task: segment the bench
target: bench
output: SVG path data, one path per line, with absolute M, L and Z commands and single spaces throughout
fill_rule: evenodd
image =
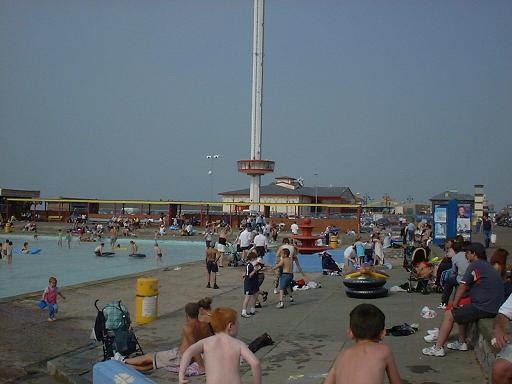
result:
M 51 215 L 49 216 L 48 217 L 48 221 L 61 221 L 63 220 L 63 216 L 61 215 Z

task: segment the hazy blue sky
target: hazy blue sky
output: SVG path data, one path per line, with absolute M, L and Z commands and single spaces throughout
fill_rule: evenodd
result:
M 224 1 L 104 0 L 0 0 L 0 188 L 40 189 L 44 197 L 68 196 L 99 198 L 209 200 L 210 192 L 208 153 L 221 155 L 214 163 L 214 193 L 248 187 L 250 178 L 237 172 L 236 161 L 250 156 L 253 2 L 249 0 Z M 265 185 L 276 176 L 303 177 L 306 185 L 349 186 L 354 191 L 379 199 L 386 193 L 397 199 L 411 197 L 420 202 L 449 188 L 472 194 L 474 184 L 484 184 L 488 199 L 499 208 L 512 201 L 512 1 L 416 1 L 266 0 L 262 157 L 276 161 L 276 173 L 262 178 Z

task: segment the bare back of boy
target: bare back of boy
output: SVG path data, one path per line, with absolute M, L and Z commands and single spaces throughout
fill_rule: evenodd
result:
M 226 383 L 235 384 L 240 384 L 242 383 L 239 371 L 241 357 L 250 365 L 257 360 L 256 356 L 252 353 L 244 343 L 239 340 L 224 333 L 219 333 L 214 336 L 201 340 L 204 356 L 206 375 L 206 384 L 222 384 Z
M 283 273 L 293 273 L 293 259 L 290 255 L 289 257 L 284 257 L 281 259 L 283 271 Z
M 324 384 L 369 384 L 384 383 L 384 374 L 386 373 L 389 379 L 389 382 L 393 384 L 402 382 L 400 378 L 392 352 L 388 346 L 371 341 L 360 341 L 353 346 L 343 350 L 337 358 Z
M 206 251 L 206 260 L 209 261 L 216 262 L 217 260 L 217 250 L 214 248 L 207 248 Z

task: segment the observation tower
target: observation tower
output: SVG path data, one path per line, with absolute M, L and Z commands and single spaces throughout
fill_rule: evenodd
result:
M 251 154 L 250 159 L 237 161 L 238 171 L 246 174 L 251 177 L 250 186 L 250 194 L 251 210 L 260 211 L 259 203 L 260 201 L 260 188 L 261 176 L 274 170 L 274 161 L 261 159 L 262 118 L 263 78 L 263 47 L 264 25 L 264 0 L 254 0 L 253 47 L 253 66 L 252 89 L 252 105 L 251 128 Z

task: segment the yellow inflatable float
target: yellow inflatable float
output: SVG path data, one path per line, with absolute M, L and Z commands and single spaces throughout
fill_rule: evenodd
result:
M 343 282 L 346 288 L 346 293 L 348 297 L 355 298 L 379 298 L 387 296 L 388 290 L 384 286 L 389 276 L 381 271 L 376 271 L 369 267 L 363 268 L 358 271 L 352 272 L 345 275 Z

